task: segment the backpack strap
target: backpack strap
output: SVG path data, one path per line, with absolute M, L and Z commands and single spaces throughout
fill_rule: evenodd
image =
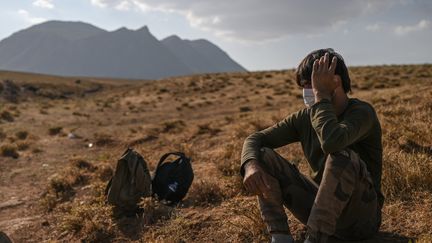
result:
M 171 152 L 164 154 L 161 158 L 157 165 L 156 170 L 157 170 L 168 157 L 168 156 L 173 155 L 175 155 L 183 159 L 186 158 L 185 154 L 181 152 Z

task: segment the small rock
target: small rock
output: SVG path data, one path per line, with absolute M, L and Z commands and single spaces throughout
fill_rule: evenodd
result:
M 78 136 L 73 133 L 68 133 L 68 135 L 67 135 L 69 139 L 76 139 L 77 137 Z

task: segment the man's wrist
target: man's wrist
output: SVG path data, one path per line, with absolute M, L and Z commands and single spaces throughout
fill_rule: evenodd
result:
M 257 161 L 258 160 L 253 159 L 250 159 L 246 161 L 243 166 L 246 171 L 248 168 L 255 166 L 253 165 L 256 165 Z
M 320 92 L 316 92 L 314 95 L 315 95 L 315 101 L 316 103 L 320 102 L 320 101 L 325 99 L 331 101 L 331 96 L 332 98 L 331 94 L 328 94 Z

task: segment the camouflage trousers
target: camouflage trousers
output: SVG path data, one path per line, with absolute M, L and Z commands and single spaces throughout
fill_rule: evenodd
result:
M 328 155 L 320 185 L 300 173 L 296 166 L 286 160 L 270 148 L 262 148 L 260 162 L 264 170 L 270 175 L 270 190 L 262 196 L 258 196 L 259 203 L 262 217 L 270 233 L 290 233 L 284 206 L 300 221 L 311 229 L 346 240 L 358 240 L 368 238 L 378 231 L 381 219 L 381 211 L 378 206 L 377 197 L 370 174 L 367 170 L 366 165 L 354 151 L 348 149 Z

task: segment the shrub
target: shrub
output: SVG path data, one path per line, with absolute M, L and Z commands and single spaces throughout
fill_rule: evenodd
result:
M 117 142 L 113 139 L 112 139 L 110 135 L 104 134 L 95 134 L 96 139 L 95 144 L 97 146 L 109 146 L 117 144 L 115 143 Z
M 247 112 L 252 111 L 252 108 L 251 108 L 247 106 L 242 106 L 244 107 L 240 107 L 239 111 L 240 109 L 240 112 Z
M 108 166 L 99 166 L 97 172 L 98 178 L 103 181 L 107 181 L 113 176 L 114 172 L 112 168 Z
M 20 142 L 17 143 L 17 148 L 19 151 L 23 151 L 28 149 L 30 146 L 30 144 L 28 142 L 24 141 Z
M 16 132 L 15 136 L 19 139 L 23 140 L 27 138 L 28 136 L 28 132 L 26 131 L 19 131 L 17 132 Z
M 205 124 L 198 125 L 198 130 L 196 134 L 199 135 L 205 134 L 209 134 L 213 136 L 218 134 L 222 130 L 218 128 L 213 128 L 210 126 L 211 125 L 207 123 Z
M 200 180 L 192 185 L 191 189 L 190 189 L 188 198 L 191 200 L 194 205 L 203 206 L 207 206 L 213 204 L 220 203 L 224 198 L 224 194 L 218 183 L 214 182 L 215 181 L 204 180 Z
M 56 197 L 61 199 L 62 201 L 67 200 L 72 196 L 76 193 L 75 192 L 72 186 L 72 182 L 67 179 L 67 178 L 57 176 L 59 177 L 52 178 L 50 181 L 50 190 L 55 193 Z
M 9 122 L 13 122 L 14 120 L 14 118 L 11 112 L 7 111 L 2 111 L 0 114 L 0 118 L 4 120 L 5 121 Z
M 221 173 L 226 176 L 230 176 L 239 175 L 240 167 L 240 161 L 239 161 L 241 150 L 240 143 L 232 143 L 225 146 L 224 151 L 221 157 L 216 162 L 216 166 Z
M 48 131 L 49 135 L 53 136 L 59 134 L 62 130 L 64 128 L 57 126 L 55 127 L 48 128 L 50 129 Z
M 7 136 L 7 135 L 4 131 L 0 129 L 0 141 L 4 140 Z
M 106 242 L 110 240 L 114 235 L 114 223 L 112 219 L 112 208 L 103 202 L 96 202 L 88 204 L 75 204 L 67 214 L 63 218 L 61 225 L 61 227 L 64 231 L 76 233 L 80 235 L 83 242 Z
M 71 161 L 71 164 L 75 167 L 79 169 L 82 169 L 90 171 L 94 171 L 96 168 L 95 166 L 88 162 L 82 159 L 75 159 Z
M 164 133 L 171 132 L 179 132 L 183 131 L 183 130 L 186 125 L 186 123 L 182 120 L 175 120 L 173 121 L 166 121 L 163 123 L 163 127 L 162 130 Z
M 6 157 L 10 157 L 15 158 L 15 159 L 19 157 L 19 155 L 17 151 L 17 147 L 13 145 L 9 145 L 5 144 L 7 145 L 2 145 L 0 148 L 0 152 L 2 156 Z
M 161 220 L 165 220 L 169 219 L 173 215 L 174 209 L 173 207 L 170 207 L 163 204 L 150 197 L 146 197 L 148 198 L 143 198 L 139 205 L 143 210 L 143 223 L 146 225 L 151 225 L 156 223 Z
M 89 173 L 94 171 L 98 168 L 87 161 L 80 159 L 75 159 L 70 162 L 68 167 L 59 174 L 50 179 L 46 194 L 44 196 L 41 201 L 42 206 L 48 211 L 53 210 L 58 204 L 69 200 L 75 195 L 75 191 L 74 186 L 83 185 L 89 184 L 88 183 L 92 174 Z
M 243 242 L 264 242 L 269 239 L 269 235 L 266 229 L 266 227 L 263 221 L 255 198 L 247 198 L 243 197 L 241 198 L 237 198 L 231 201 L 227 205 L 227 209 L 230 215 L 233 219 L 227 221 L 227 223 L 238 229 L 238 233 Z
M 44 151 L 42 149 L 38 148 L 33 148 L 32 151 L 32 153 L 36 154 L 37 153 L 41 153 Z

